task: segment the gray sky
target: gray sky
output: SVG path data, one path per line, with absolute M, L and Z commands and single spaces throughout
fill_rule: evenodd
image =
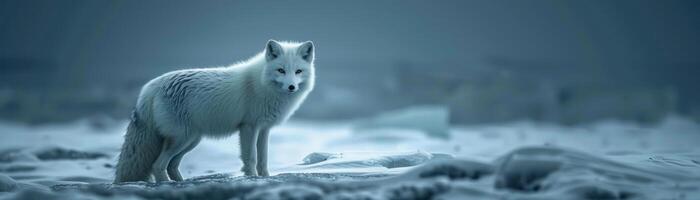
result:
M 317 46 L 317 65 L 328 70 L 383 68 L 400 63 L 416 63 L 426 68 L 427 72 L 479 67 L 504 67 L 516 73 L 532 74 L 539 79 L 561 79 L 581 84 L 628 85 L 642 87 L 666 85 L 680 91 L 682 105 L 696 104 L 700 101 L 696 76 L 700 74 L 700 39 L 700 3 L 696 1 L 657 1 L 653 0 L 591 1 L 534 0 L 528 1 L 411 1 L 206 1 L 194 3 L 182 1 L 0 1 L 0 71 L 1 85 L 15 87 L 16 81 L 6 81 L 19 77 L 35 78 L 34 71 L 49 73 L 48 85 L 82 85 L 91 80 L 118 82 L 127 77 L 147 78 L 174 69 L 196 66 L 226 65 L 251 56 L 262 49 L 264 42 L 271 38 L 282 40 L 313 40 Z

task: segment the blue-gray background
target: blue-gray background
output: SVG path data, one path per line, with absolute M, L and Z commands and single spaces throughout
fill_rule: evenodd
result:
M 698 76 L 700 72 L 700 1 L 658 1 L 654 0 L 590 1 L 535 0 L 523 1 L 259 1 L 20 1 L 0 1 L 0 119 L 33 123 L 58 122 L 93 116 L 127 117 L 141 85 L 151 78 L 168 71 L 184 68 L 227 65 L 247 58 L 261 51 L 267 39 L 314 41 L 317 47 L 318 86 L 294 118 L 309 119 L 348 119 L 413 105 L 438 104 L 450 106 L 451 122 L 466 124 L 499 122 L 526 119 L 572 124 L 612 118 L 642 122 L 654 122 L 670 114 L 674 114 L 700 119 L 700 100 Z

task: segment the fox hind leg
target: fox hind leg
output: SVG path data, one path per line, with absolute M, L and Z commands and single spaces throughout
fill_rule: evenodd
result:
M 156 181 L 156 182 L 167 181 L 169 180 L 168 176 L 166 172 L 166 169 L 171 160 L 179 153 L 185 150 L 189 146 L 189 142 L 193 140 L 187 138 L 181 137 L 182 138 L 176 137 L 172 137 L 168 138 L 166 137 L 159 156 L 153 164 L 152 173 Z
M 198 145 L 201 139 L 202 138 L 198 138 L 193 141 L 190 141 L 187 147 L 180 152 L 171 159 L 169 163 L 167 168 L 167 172 L 169 176 L 170 179 L 176 181 L 180 181 L 184 180 L 179 170 L 179 166 L 181 161 L 185 154 L 192 150 L 194 148 Z

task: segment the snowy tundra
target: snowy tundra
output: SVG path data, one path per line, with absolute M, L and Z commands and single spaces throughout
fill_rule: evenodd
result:
M 202 137 L 223 138 L 240 131 L 241 160 L 244 162 L 242 170 L 246 176 L 270 176 L 267 167 L 267 145 L 270 128 L 287 120 L 295 111 L 314 87 L 314 44 L 309 41 L 301 43 L 269 41 L 266 45 L 264 51 L 246 61 L 226 67 L 179 70 L 164 74 L 148 82 L 142 89 L 126 133 L 116 169 L 115 182 L 146 181 L 152 174 L 156 181 L 183 180 L 178 168 L 184 155 L 198 145 Z

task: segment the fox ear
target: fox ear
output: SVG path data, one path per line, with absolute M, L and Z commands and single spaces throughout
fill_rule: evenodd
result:
M 269 61 L 274 59 L 280 56 L 283 52 L 283 50 L 281 46 L 277 41 L 273 40 L 269 40 L 266 45 L 265 52 L 265 59 Z
M 307 41 L 305 42 L 299 46 L 298 50 L 298 54 L 302 57 L 301 58 L 308 62 L 313 62 L 314 58 L 314 46 L 313 42 L 309 41 Z

